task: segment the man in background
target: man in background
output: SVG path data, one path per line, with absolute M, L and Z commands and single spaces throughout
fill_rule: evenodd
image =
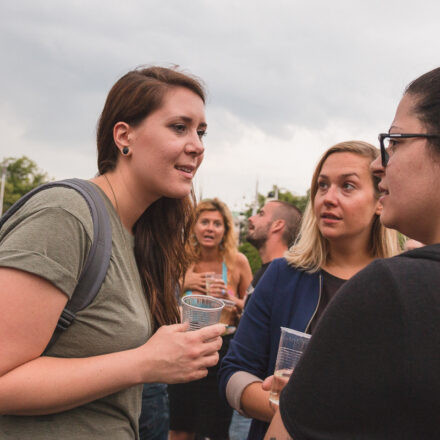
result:
M 301 211 L 295 206 L 283 201 L 273 200 L 266 203 L 257 214 L 248 219 L 248 233 L 246 239 L 251 244 L 258 250 L 263 265 L 257 271 L 254 275 L 251 285 L 248 289 L 248 293 L 245 304 L 246 305 L 251 293 L 261 277 L 273 259 L 283 257 L 284 253 L 294 242 L 298 233 L 301 217 Z M 246 438 L 250 427 L 251 419 L 241 416 L 235 409 L 234 411 L 229 433 L 231 440 L 240 440 Z
M 248 219 L 248 234 L 246 238 L 248 242 L 254 246 L 258 251 L 262 261 L 262 267 L 255 273 L 251 284 L 254 288 L 273 259 L 283 257 L 284 253 L 294 242 L 298 233 L 301 217 L 301 211 L 295 206 L 286 202 L 277 200 L 273 200 L 266 203 L 257 214 Z

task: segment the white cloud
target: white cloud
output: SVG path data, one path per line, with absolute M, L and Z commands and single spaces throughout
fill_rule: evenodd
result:
M 209 91 L 207 152 L 196 183 L 206 196 L 219 196 L 236 209 L 253 196 L 257 177 L 262 192 L 267 192 L 274 183 L 301 194 L 308 186 L 314 165 L 325 148 L 339 141 L 355 138 L 376 142 L 377 133 L 388 128 L 404 86 L 418 75 L 436 66 L 440 45 L 438 22 L 439 4 L 434 1 L 421 1 L 416 6 L 410 1 L 349 0 L 300 2 L 290 0 L 258 1 L 169 0 L 127 1 L 81 0 L 21 0 L 16 2 L 2 2 L 0 14 L 0 51 L 2 55 L 0 124 L 2 136 L 0 157 L 28 155 L 53 177 L 60 178 L 75 175 L 87 178 L 95 172 L 95 126 L 107 92 L 118 77 L 140 64 L 177 64 L 204 79 Z

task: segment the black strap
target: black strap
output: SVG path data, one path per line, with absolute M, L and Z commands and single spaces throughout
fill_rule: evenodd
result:
M 110 260 L 112 245 L 112 234 L 111 225 L 108 213 L 103 200 L 97 189 L 90 182 L 80 179 L 68 179 L 60 181 L 52 182 L 40 186 L 34 189 L 25 195 L 14 204 L 9 209 L 0 220 L 0 227 L 35 194 L 43 190 L 60 186 L 74 189 L 83 196 L 89 208 L 93 224 L 93 240 L 85 263 L 79 278 L 78 283 L 73 293 L 71 298 L 66 305 L 60 317 L 53 335 L 46 349 L 53 345 L 60 333 L 68 328 L 75 318 L 77 312 L 85 308 L 93 301 L 101 286 L 107 272 Z

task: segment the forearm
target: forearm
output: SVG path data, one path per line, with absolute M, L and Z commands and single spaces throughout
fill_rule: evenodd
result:
M 227 299 L 231 301 L 233 301 L 239 312 L 243 311 L 245 299 L 241 299 L 233 295 L 228 295 Z
M 281 418 L 280 412 L 277 411 L 264 438 L 264 440 L 293 440 L 285 428 Z
M 187 323 L 160 327 L 147 343 L 133 349 L 104 355 L 77 359 L 39 357 L 14 368 L 0 378 L 0 414 L 37 415 L 55 413 L 76 407 L 137 384 L 156 382 L 167 383 L 187 382 L 200 379 L 207 375 L 207 368 L 218 363 L 218 354 L 222 341 L 220 336 L 224 331 L 224 325 L 220 324 L 209 326 L 193 332 L 187 332 Z
M 142 382 L 136 349 L 126 351 L 85 358 L 74 359 L 64 358 L 42 357 L 32 360 L 12 370 L 0 378 L 0 414 L 19 415 L 38 415 L 55 413 L 67 410 L 90 402 Z
M 252 418 L 267 422 L 271 422 L 274 412 L 270 406 L 269 397 L 269 391 L 263 391 L 261 382 L 254 382 L 245 388 L 242 394 L 240 402 L 242 408 L 247 415 Z

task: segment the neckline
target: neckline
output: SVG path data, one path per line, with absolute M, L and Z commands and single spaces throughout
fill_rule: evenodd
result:
M 347 281 L 348 279 L 341 278 L 334 275 L 323 269 L 321 269 L 321 272 L 325 275 L 335 280 L 337 280 L 343 282 Z
M 108 209 L 110 210 L 110 213 L 116 223 L 120 225 L 121 227 L 120 229 L 126 238 L 129 242 L 131 246 L 134 246 L 134 235 L 127 230 L 124 226 L 120 220 L 119 216 L 113 204 L 109 198 L 99 185 L 93 182 L 89 181 L 90 182 L 98 189 L 104 200 Z

